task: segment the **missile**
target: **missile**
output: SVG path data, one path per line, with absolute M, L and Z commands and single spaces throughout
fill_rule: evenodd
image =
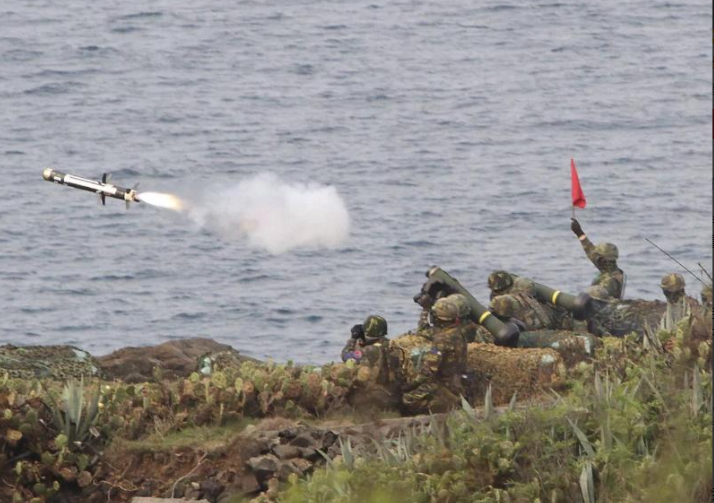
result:
M 98 195 L 103 205 L 105 205 L 105 198 L 110 197 L 126 201 L 126 208 L 128 209 L 131 202 L 141 202 L 136 191 L 138 184 L 129 189 L 116 186 L 109 183 L 110 175 L 104 173 L 100 182 L 56 171 L 50 168 L 43 170 L 43 176 L 44 180 L 82 190 L 94 192 Z

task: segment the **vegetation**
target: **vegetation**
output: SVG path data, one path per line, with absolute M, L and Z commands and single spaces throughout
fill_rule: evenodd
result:
M 268 499 L 285 503 L 345 503 L 360 502 L 387 503 L 407 501 L 419 503 L 542 503 L 573 502 L 598 503 L 672 502 L 709 502 L 712 490 L 712 373 L 705 355 L 710 352 L 710 343 L 701 348 L 701 357 L 687 349 L 691 344 L 686 324 L 671 332 L 660 332 L 659 337 L 676 342 L 669 355 L 646 349 L 631 339 L 611 341 L 602 348 L 594 364 L 581 364 L 570 378 L 568 394 L 555 396 L 553 406 L 514 411 L 478 422 L 470 406 L 450 417 L 443 429 L 414 430 L 370 448 L 357 451 L 348 443 L 342 445 L 342 454 L 307 480 L 293 479 L 292 486 Z
M 302 503 L 393 503 L 406 501 L 428 503 L 556 503 L 560 502 L 611 503 L 689 501 L 703 503 L 710 500 L 712 481 L 712 403 L 711 340 L 694 337 L 689 319 L 672 326 L 663 326 L 643 344 L 629 338 L 606 341 L 593 361 L 570 370 L 566 392 L 552 393 L 552 401 L 520 410 L 513 401 L 507 412 L 496 414 L 487 391 L 482 414 L 464 401 L 463 409 L 440 421 L 404 429 L 398 437 L 370 443 L 353 443 L 348 436 L 340 439 L 340 454 L 307 477 L 290 476 L 288 484 L 273 483 L 255 502 Z M 244 428 L 259 417 L 301 417 L 313 423 L 341 424 L 345 400 L 358 369 L 342 365 L 315 368 L 286 365 L 246 363 L 239 368 L 218 368 L 208 378 L 196 373 L 187 379 L 135 385 L 101 382 L 53 384 L 0 378 L 0 497 L 1 501 L 50 503 L 59 492 L 81 494 L 83 488 L 103 483 L 108 469 L 104 451 L 112 446 L 125 452 L 167 452 L 178 449 L 208 452 L 234 442 Z

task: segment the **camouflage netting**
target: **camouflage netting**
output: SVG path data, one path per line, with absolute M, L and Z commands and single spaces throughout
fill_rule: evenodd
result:
M 490 382 L 492 389 L 492 397 L 494 404 L 507 404 L 516 392 L 519 399 L 523 399 L 535 396 L 545 388 L 560 386 L 565 372 L 565 368 L 562 357 L 553 349 L 518 349 L 501 347 L 490 344 L 473 343 L 468 345 L 468 364 L 470 372 L 473 372 L 471 379 L 470 394 L 472 399 L 477 400 L 484 396 Z
M 529 349 L 540 348 L 550 348 L 558 352 L 562 359 L 565 365 L 569 368 L 584 360 L 591 358 L 594 354 L 595 349 L 600 343 L 599 339 L 589 334 L 579 333 L 568 331 L 564 331 L 542 330 L 543 331 L 525 332 L 521 333 L 519 340 L 519 348 Z
M 544 387 L 557 387 L 561 382 L 561 377 L 566 372 L 563 359 L 556 350 L 539 348 L 517 349 L 501 347 L 492 344 L 472 343 L 468 345 L 468 366 L 469 376 L 467 393 L 470 401 L 480 401 L 485 395 L 489 382 L 492 386 L 492 396 L 494 404 L 507 404 L 517 390 L 519 398 L 526 398 L 536 395 Z M 392 343 L 408 353 L 412 350 L 430 344 L 429 340 L 424 337 L 410 333 L 393 340 Z
M 19 347 L 11 345 L 0 346 L 0 370 L 9 377 L 19 379 L 50 379 L 65 380 L 70 378 L 91 377 L 104 377 L 98 361 L 87 352 L 71 346 L 27 346 Z

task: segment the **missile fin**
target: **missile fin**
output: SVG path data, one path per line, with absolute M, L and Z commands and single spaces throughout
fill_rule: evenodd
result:
M 111 173 L 104 173 L 102 176 L 102 180 L 101 180 L 103 184 L 108 184 L 111 179 Z
M 102 205 L 106 206 L 105 197 L 105 193 L 101 192 L 97 191 L 99 192 L 96 192 Z

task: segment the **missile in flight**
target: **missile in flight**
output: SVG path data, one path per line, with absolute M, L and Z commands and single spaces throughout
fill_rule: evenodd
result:
M 96 181 L 56 171 L 50 168 L 43 170 L 43 176 L 44 180 L 82 190 L 93 192 L 98 194 L 102 204 L 105 205 L 105 198 L 108 197 L 125 200 L 127 210 L 131 202 L 141 202 L 136 191 L 138 184 L 130 189 L 116 186 L 108 182 L 111 177 L 107 173 L 103 174 L 101 181 Z

